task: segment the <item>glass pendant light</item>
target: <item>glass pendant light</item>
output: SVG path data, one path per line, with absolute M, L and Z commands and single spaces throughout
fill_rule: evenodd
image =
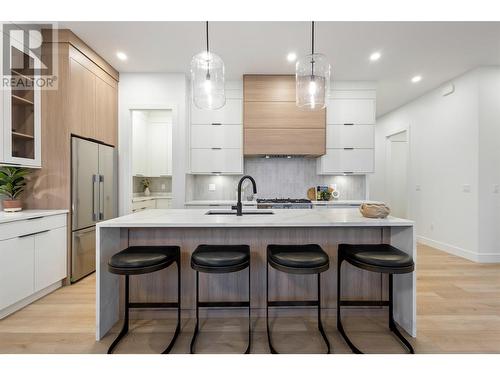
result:
M 193 101 L 196 107 L 202 109 L 213 110 L 221 108 L 225 105 L 226 99 L 225 94 L 224 63 L 220 57 L 209 50 L 208 20 L 206 23 L 206 51 L 201 52 L 194 56 L 191 61 L 191 76 Z
M 319 53 L 315 53 L 314 48 L 314 20 L 312 23 L 312 49 L 311 54 L 305 56 L 299 59 L 296 64 L 296 104 L 299 109 L 310 111 L 317 111 L 326 107 L 326 103 L 329 87 L 331 70 L 330 66 L 325 55 Z

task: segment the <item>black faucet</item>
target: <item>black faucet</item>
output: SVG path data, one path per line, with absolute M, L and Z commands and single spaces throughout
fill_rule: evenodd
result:
M 238 184 L 238 199 L 236 207 L 237 212 L 236 215 L 238 216 L 242 216 L 242 207 L 241 196 L 242 184 L 245 179 L 249 179 L 252 183 L 253 187 L 253 194 L 257 194 L 256 182 L 255 181 L 252 176 L 246 175 L 240 179 L 240 180 Z

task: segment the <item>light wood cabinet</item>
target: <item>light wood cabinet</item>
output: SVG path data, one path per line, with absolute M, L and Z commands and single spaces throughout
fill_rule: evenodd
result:
M 302 111 L 297 108 L 295 101 L 291 102 L 280 102 L 275 101 L 271 102 L 246 102 L 245 106 L 244 123 L 245 129 L 249 128 L 276 129 L 309 129 L 313 128 L 320 129 L 325 129 L 325 110 L 312 112 Z
M 118 108 L 118 96 L 116 84 L 115 82 L 109 83 L 97 77 L 95 79 L 95 114 L 96 138 L 104 143 L 112 145 L 117 145 L 117 140 L 118 120 L 117 116 Z
M 302 155 L 315 156 L 324 155 L 326 148 L 326 111 L 302 111 L 297 108 L 295 102 L 295 77 L 283 75 L 244 75 L 244 155 Z
M 261 155 L 265 154 L 276 155 L 307 155 L 314 154 L 319 155 L 325 151 L 325 129 L 285 129 L 287 130 L 269 128 L 267 129 L 245 129 L 245 153 L 252 155 Z
M 96 79 L 95 75 L 78 61 L 70 57 L 69 62 L 70 67 L 69 86 L 69 125 L 73 134 L 88 138 L 95 138 L 96 132 L 96 126 L 95 122 L 96 114 L 96 102 L 95 98 L 96 88 Z

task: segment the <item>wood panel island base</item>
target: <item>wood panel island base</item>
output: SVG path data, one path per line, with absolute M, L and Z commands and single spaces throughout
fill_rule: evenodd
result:
M 199 244 L 248 244 L 251 250 L 251 305 L 255 315 L 260 315 L 265 307 L 266 248 L 268 244 L 319 244 L 330 256 L 330 269 L 322 274 L 322 308 L 327 309 L 336 309 L 336 274 L 337 248 L 339 243 L 388 243 L 411 255 L 416 262 L 416 243 L 413 221 L 391 217 L 384 219 L 366 219 L 355 209 L 322 210 L 318 209 L 288 210 L 275 210 L 269 215 L 206 215 L 207 209 L 170 209 L 165 210 L 147 210 L 99 223 L 97 227 L 96 316 L 96 339 L 100 340 L 120 318 L 120 277 L 108 272 L 107 264 L 111 256 L 129 245 L 176 245 L 181 247 L 181 267 L 182 275 L 181 306 L 185 314 L 193 315 L 195 296 L 195 273 L 190 266 L 190 255 Z M 177 284 L 175 266 L 152 274 L 130 277 L 131 302 L 156 302 L 171 301 L 176 298 Z M 345 263 L 342 268 L 342 295 L 344 299 L 387 299 L 387 279 L 379 274 L 356 269 Z M 248 295 L 248 279 L 247 270 L 232 274 L 212 275 L 209 280 L 200 274 L 200 298 L 207 301 L 222 300 L 244 300 Z M 411 336 L 416 337 L 416 272 L 410 274 L 394 276 L 394 314 L 396 322 Z M 270 298 L 278 300 L 311 299 L 316 297 L 316 278 L 309 275 L 292 275 L 269 269 Z M 161 318 L 162 312 L 138 310 L 135 317 Z

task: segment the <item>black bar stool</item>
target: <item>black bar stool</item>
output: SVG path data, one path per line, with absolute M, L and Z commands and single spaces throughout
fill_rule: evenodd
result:
M 162 354 L 166 354 L 171 351 L 180 332 L 180 316 L 181 312 L 180 305 L 181 276 L 180 265 L 180 248 L 177 246 L 131 246 L 112 256 L 108 264 L 108 270 L 112 273 L 121 275 L 125 275 L 125 296 L 124 309 L 125 313 L 123 326 L 118 336 L 113 342 L 108 350 L 108 354 L 111 354 L 118 343 L 128 333 L 129 327 L 129 308 L 177 308 L 177 326 L 173 338 Z M 176 302 L 162 303 L 134 303 L 129 301 L 129 276 L 150 273 L 161 270 L 170 266 L 175 262 L 177 266 L 178 284 L 178 293 Z
M 388 244 L 366 244 L 362 245 L 346 244 L 339 244 L 338 249 L 337 290 L 337 328 L 353 352 L 357 354 L 363 354 L 350 340 L 344 330 L 341 319 L 341 306 L 362 306 L 366 307 L 375 306 L 389 306 L 389 328 L 403 344 L 411 354 L 414 354 L 414 349 L 397 328 L 393 314 L 393 275 L 409 273 L 413 272 L 415 267 L 412 257 L 404 252 Z M 341 300 L 341 267 L 343 260 L 356 267 L 369 271 L 389 274 L 389 301 Z
M 249 354 L 251 347 L 251 322 L 250 299 L 250 280 L 251 276 L 250 259 L 250 249 L 248 245 L 199 245 L 193 253 L 191 257 L 191 266 L 196 272 L 196 324 L 195 329 L 190 346 L 190 353 L 194 354 L 195 343 L 199 330 L 199 308 L 204 307 L 208 308 L 213 307 L 248 307 L 248 345 L 244 354 Z M 199 302 L 199 272 L 208 273 L 228 273 L 237 272 L 245 269 L 248 268 L 248 301 L 229 302 L 225 301 L 219 302 Z
M 327 253 L 317 244 L 310 244 L 306 245 L 267 245 L 267 252 L 266 279 L 266 319 L 268 342 L 272 354 L 278 354 L 272 344 L 269 326 L 269 307 L 300 306 L 317 306 L 318 328 L 327 346 L 327 354 L 330 354 L 330 344 L 323 328 L 321 317 L 321 293 L 320 274 L 329 269 L 329 258 Z M 286 273 L 297 274 L 317 274 L 317 300 L 297 301 L 269 301 L 269 264 L 275 269 Z

